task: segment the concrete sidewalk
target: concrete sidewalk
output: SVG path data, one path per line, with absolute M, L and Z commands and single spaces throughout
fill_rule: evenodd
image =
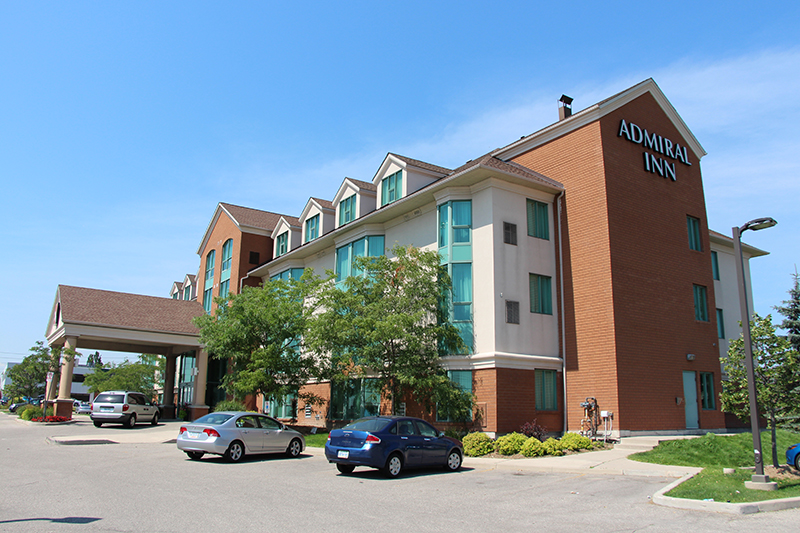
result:
M 78 434 L 58 435 L 58 425 L 53 425 L 51 433 L 46 439 L 49 443 L 65 445 L 116 444 L 153 444 L 174 442 L 178 435 L 180 426 L 186 423 L 181 421 L 160 421 L 156 427 L 148 424 L 140 424 L 131 429 L 118 425 L 105 425 L 96 429 L 91 422 L 80 420 L 72 423 L 81 427 L 86 426 L 86 431 Z M 71 433 L 76 432 L 71 427 Z

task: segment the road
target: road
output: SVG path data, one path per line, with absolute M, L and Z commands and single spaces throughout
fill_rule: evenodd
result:
M 295 460 L 276 455 L 247 458 L 240 464 L 229 464 L 210 456 L 198 462 L 190 461 L 172 445 L 159 442 L 81 445 L 55 445 L 46 437 L 91 434 L 96 429 L 86 423 L 57 426 L 26 425 L 5 414 L 0 414 L 0 532 L 94 532 L 261 531 L 270 532 L 413 531 L 417 532 L 464 531 L 496 532 L 523 531 L 670 531 L 783 532 L 796 530 L 800 517 L 800 509 L 752 515 L 730 515 L 671 509 L 651 504 L 649 497 L 673 479 L 652 477 L 539 473 L 489 468 L 466 468 L 456 474 L 433 470 L 410 472 L 395 480 L 384 479 L 377 471 L 358 469 L 353 476 L 342 476 L 313 448 Z M 97 434 L 127 436 L 131 430 L 104 427 Z M 152 428 L 141 426 L 132 431 L 146 435 Z

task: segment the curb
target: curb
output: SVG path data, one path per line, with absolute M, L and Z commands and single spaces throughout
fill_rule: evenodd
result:
M 657 492 L 651 499 L 654 504 L 672 508 L 707 511 L 741 515 L 762 512 L 776 511 L 796 508 L 800 508 L 800 497 L 767 500 L 754 502 L 736 503 L 706 501 L 671 497 L 664 495 L 669 491 L 692 478 L 694 474 L 684 476 L 671 483 Z

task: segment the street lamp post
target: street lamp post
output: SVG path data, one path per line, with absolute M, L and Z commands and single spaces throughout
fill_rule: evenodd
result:
M 755 467 L 755 471 L 749 483 L 745 483 L 746 487 L 772 491 L 776 487 L 775 483 L 770 483 L 769 476 L 764 474 L 762 448 L 758 420 L 757 397 L 756 391 L 754 366 L 751 339 L 750 316 L 747 298 L 746 284 L 744 274 L 744 260 L 741 245 L 741 233 L 749 229 L 755 231 L 768 228 L 778 224 L 775 220 L 767 217 L 753 220 L 740 227 L 732 227 L 735 253 L 739 258 L 736 262 L 744 346 L 745 352 L 745 361 L 747 376 L 751 426 L 753 440 Z

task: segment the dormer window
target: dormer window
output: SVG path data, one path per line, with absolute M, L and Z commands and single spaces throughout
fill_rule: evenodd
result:
M 286 253 L 288 249 L 288 231 L 278 236 L 276 242 L 276 248 L 275 257 L 278 257 Z
M 381 207 L 402 198 L 402 170 L 396 172 L 393 174 L 384 178 L 381 185 Z
M 311 241 L 319 237 L 319 231 L 320 215 L 318 214 L 313 217 L 309 218 L 306 222 L 305 242 Z
M 340 201 L 339 210 L 339 226 L 347 224 L 355 219 L 356 205 L 356 195 L 352 195 Z

